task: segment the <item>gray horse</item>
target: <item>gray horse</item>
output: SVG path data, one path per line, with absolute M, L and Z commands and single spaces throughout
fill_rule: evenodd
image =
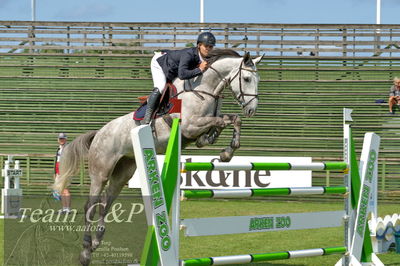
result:
M 229 125 L 233 125 L 234 131 L 231 144 L 220 153 L 221 161 L 229 161 L 232 157 L 234 152 L 240 145 L 239 141 L 241 121 L 238 115 L 226 114 L 219 114 L 222 102 L 222 90 L 229 86 L 235 99 L 241 107 L 245 116 L 250 117 L 255 114 L 258 103 L 258 90 L 259 76 L 257 72 L 256 65 L 262 57 L 252 60 L 247 52 L 242 56 L 232 50 L 224 49 L 214 49 L 209 59 L 210 68 L 202 75 L 188 81 L 176 79 L 174 83 L 178 91 L 178 96 L 182 101 L 181 127 L 183 147 L 194 141 L 198 147 L 214 143 L 216 139 L 224 128 Z M 123 187 L 132 176 L 136 168 L 132 142 L 130 135 L 131 130 L 140 124 L 132 119 L 132 112 L 111 121 L 97 131 L 92 131 L 78 137 L 65 148 L 62 155 L 60 166 L 60 176 L 55 182 L 53 188 L 57 194 L 69 185 L 71 176 L 75 174 L 82 159 L 88 158 L 89 175 L 91 180 L 90 195 L 85 207 L 85 214 L 86 228 L 90 228 L 90 221 L 94 221 L 95 209 L 91 207 L 99 204 L 99 216 L 98 229 L 93 240 L 89 230 L 84 233 L 83 248 L 80 257 L 81 265 L 89 265 L 91 258 L 91 253 L 99 246 L 105 231 L 104 217 Z M 157 119 L 153 122 L 154 136 L 157 153 L 161 154 L 165 152 L 170 132 L 170 128 L 165 119 Z M 100 196 L 107 183 L 108 185 L 104 195 Z

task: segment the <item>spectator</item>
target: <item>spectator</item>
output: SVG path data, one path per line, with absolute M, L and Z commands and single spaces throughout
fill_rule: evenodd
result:
M 400 79 L 397 77 L 396 76 L 393 80 L 394 85 L 390 88 L 389 99 L 389 114 L 393 115 L 394 114 L 393 107 L 396 105 L 400 104 Z
M 54 178 L 58 178 L 60 174 L 59 169 L 60 160 L 61 156 L 63 150 L 67 144 L 67 135 L 64 133 L 59 133 L 58 138 L 58 142 L 59 146 L 56 153 L 55 164 L 54 170 L 55 170 Z M 70 192 L 68 188 L 66 188 L 62 191 L 61 196 L 62 209 L 58 211 L 64 213 L 68 213 L 72 210 L 70 208 L 71 206 L 71 197 Z

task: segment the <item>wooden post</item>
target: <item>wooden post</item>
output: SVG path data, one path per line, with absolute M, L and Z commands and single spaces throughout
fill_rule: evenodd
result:
M 343 28 L 342 31 L 342 56 L 345 57 L 347 56 L 347 29 Z
M 229 36 L 228 38 L 229 34 L 229 29 L 227 28 L 225 28 L 225 33 L 224 37 L 225 41 L 224 46 L 225 48 L 229 48 L 228 46 Z
M 330 172 L 328 169 L 326 172 L 326 186 L 330 186 Z
M 29 187 L 30 183 L 31 167 L 31 160 L 29 156 L 28 155 L 26 162 L 26 174 L 27 184 Z
M 34 32 L 34 28 L 33 24 L 30 28 L 29 26 L 30 30 L 28 32 L 28 39 L 30 39 L 29 42 L 30 49 L 29 50 L 30 53 L 34 53 L 36 51 L 32 48 L 35 44 L 35 43 L 32 39 L 35 37 Z
M 382 161 L 381 180 L 381 189 L 384 194 L 385 191 L 385 187 L 386 175 L 385 177 L 386 169 L 386 160 L 384 160 Z
M 67 45 L 69 48 L 70 44 L 70 26 L 67 26 Z M 67 54 L 69 54 L 70 53 L 70 49 L 68 48 L 67 50 Z

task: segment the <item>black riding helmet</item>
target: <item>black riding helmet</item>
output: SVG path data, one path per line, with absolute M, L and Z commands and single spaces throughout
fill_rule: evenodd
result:
M 202 43 L 205 45 L 210 45 L 215 46 L 216 42 L 216 39 L 214 35 L 210 32 L 203 32 L 198 36 L 197 40 L 197 44 Z

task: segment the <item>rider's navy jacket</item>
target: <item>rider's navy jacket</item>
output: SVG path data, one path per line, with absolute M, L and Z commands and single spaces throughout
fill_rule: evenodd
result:
M 161 67 L 165 75 L 168 80 L 173 81 L 177 77 L 183 80 L 192 78 L 201 74 L 202 73 L 198 66 L 201 62 L 201 61 L 197 47 L 190 48 L 186 48 L 181 50 L 166 50 L 164 55 L 158 58 L 157 60 Z

